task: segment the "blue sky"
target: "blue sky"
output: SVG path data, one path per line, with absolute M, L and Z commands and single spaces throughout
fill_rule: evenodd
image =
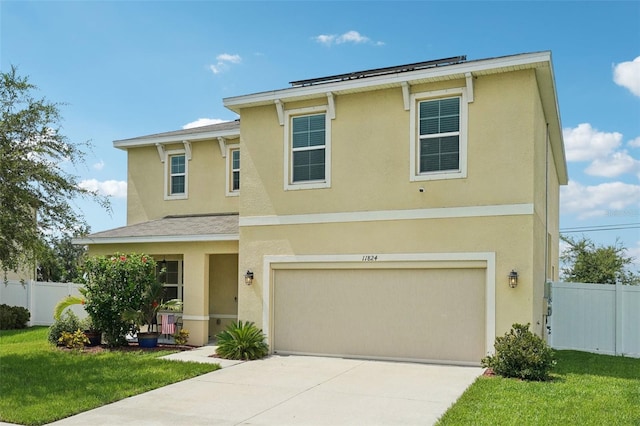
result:
M 93 232 L 126 225 L 126 153 L 112 147 L 114 140 L 179 129 L 191 123 L 236 119 L 236 115 L 222 106 L 222 98 L 288 87 L 289 81 L 461 55 L 471 60 L 546 50 L 551 50 L 571 181 L 561 192 L 561 229 L 617 226 L 626 229 L 580 232 L 601 244 L 613 244 L 618 237 L 634 256 L 640 258 L 640 230 L 623 224 L 640 224 L 640 2 L 484 2 L 399 2 L 328 2 L 100 1 L 0 1 L 0 69 L 5 72 L 13 65 L 39 87 L 41 96 L 63 103 L 63 132 L 73 141 L 91 140 L 94 147 L 85 166 L 73 171 L 86 185 L 112 197 L 113 212 L 110 216 L 96 205 L 78 202 Z

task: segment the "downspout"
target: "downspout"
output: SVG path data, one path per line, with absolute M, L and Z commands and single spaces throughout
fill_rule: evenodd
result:
M 547 279 L 548 281 L 549 253 L 548 213 L 549 185 L 549 147 L 550 143 L 549 138 L 549 123 L 546 123 L 545 152 L 545 227 L 544 268 L 543 299 L 546 298 L 546 303 L 547 311 L 543 313 L 544 317 L 544 325 L 547 331 L 547 335 L 551 334 L 551 327 L 549 323 L 549 309 L 551 296 L 549 291 L 548 298 L 546 293 Z
M 546 127 L 545 150 L 545 268 L 544 266 L 545 273 L 544 278 L 546 283 L 548 276 L 548 267 L 549 261 L 548 244 L 549 244 L 548 237 L 548 215 L 549 181 L 548 183 L 549 178 L 548 173 L 549 175 L 549 125 L 547 122 Z

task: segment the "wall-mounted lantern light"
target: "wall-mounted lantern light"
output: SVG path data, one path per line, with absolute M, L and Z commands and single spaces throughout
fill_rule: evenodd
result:
M 244 277 L 245 279 L 245 284 L 247 285 L 251 285 L 253 282 L 254 278 L 254 274 L 251 270 L 247 270 L 247 271 Z
M 518 282 L 518 273 L 514 270 L 512 270 L 508 276 L 509 281 L 509 285 L 511 288 L 515 288 L 517 286 Z

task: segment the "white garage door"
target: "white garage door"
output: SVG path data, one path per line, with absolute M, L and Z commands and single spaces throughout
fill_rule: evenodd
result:
M 274 326 L 272 343 L 275 353 L 320 354 L 324 355 L 468 363 L 478 363 L 485 354 L 485 269 L 316 269 L 312 270 L 275 270 L 273 313 Z

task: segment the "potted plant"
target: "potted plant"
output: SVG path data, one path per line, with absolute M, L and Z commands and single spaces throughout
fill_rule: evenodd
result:
M 97 346 L 101 344 L 102 338 L 102 332 L 96 329 L 93 322 L 91 316 L 88 316 L 80 321 L 81 329 L 89 341 L 88 346 Z
M 83 332 L 89 341 L 89 346 L 96 346 L 100 344 L 102 339 L 102 332 L 95 327 L 94 322 L 90 314 L 87 317 L 80 321 L 80 328 Z M 80 290 L 84 297 L 76 296 L 67 296 L 57 303 L 54 309 L 54 318 L 57 322 L 65 310 L 71 306 L 79 304 L 84 306 L 86 303 L 85 294 L 81 288 Z
M 151 331 L 151 325 L 155 323 L 159 311 L 163 310 L 176 311 L 180 310 L 182 306 L 182 301 L 178 299 L 173 299 L 166 301 L 162 301 L 163 284 L 157 281 L 152 281 L 143 292 L 141 306 L 136 310 L 130 309 L 125 311 L 122 315 L 123 319 L 130 322 L 132 333 L 136 334 L 139 346 L 142 347 L 155 347 L 160 333 Z M 141 331 L 146 325 L 146 332 Z

